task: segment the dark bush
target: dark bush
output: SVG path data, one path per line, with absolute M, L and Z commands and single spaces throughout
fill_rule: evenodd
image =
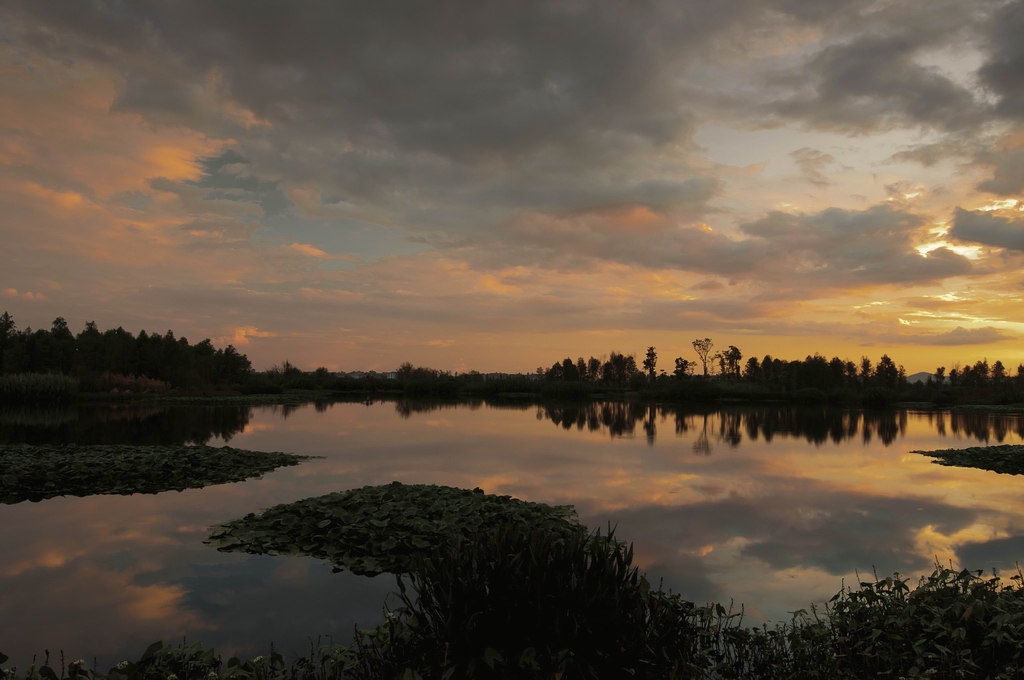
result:
M 804 388 L 787 393 L 787 396 L 797 403 L 827 403 L 828 397 L 822 390 L 815 388 Z
M 944 389 L 933 394 L 930 400 L 933 403 L 939 406 L 947 406 L 952 405 L 957 402 L 957 395 L 952 390 Z
M 305 390 L 315 390 L 319 388 L 318 383 L 314 377 L 305 374 L 286 379 L 283 385 L 286 389 Z
M 877 387 L 872 387 L 864 390 L 861 394 L 861 405 L 868 408 L 883 408 L 892 406 L 896 402 L 897 397 L 896 393 L 889 389 Z
M 578 381 L 559 381 L 545 381 L 541 383 L 540 392 L 544 398 L 563 399 L 587 399 L 596 390 L 591 383 Z
M 265 379 L 255 378 L 238 387 L 242 394 L 248 395 L 265 394 L 282 394 L 284 390 L 281 385 L 277 384 Z
M 706 380 L 694 378 L 678 380 L 671 383 L 667 386 L 663 394 L 665 399 L 675 401 L 715 401 L 722 397 L 724 391 L 717 384 Z

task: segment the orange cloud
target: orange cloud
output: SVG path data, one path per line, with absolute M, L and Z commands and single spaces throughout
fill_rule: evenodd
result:
M 262 331 L 253 326 L 236 327 L 231 334 L 217 339 L 223 345 L 229 343 L 234 345 L 241 346 L 250 344 L 250 338 L 268 338 L 277 337 L 277 333 L 266 331 Z

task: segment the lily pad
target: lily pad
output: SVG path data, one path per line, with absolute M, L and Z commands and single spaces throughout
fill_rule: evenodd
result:
M 945 466 L 967 467 L 993 471 L 1002 474 L 1010 474 L 1015 475 L 1024 474 L 1024 445 L 1001 445 L 984 447 L 970 447 L 962 449 L 948 449 L 929 451 L 910 451 L 916 453 L 936 458 L 933 462 Z
M 485 493 L 479 489 L 470 490 L 434 485 L 407 485 L 394 482 L 386 485 L 370 486 L 281 505 L 212 528 L 208 543 L 223 551 L 237 551 L 258 554 L 306 555 L 329 561 L 337 571 L 346 570 L 359 574 L 374 575 L 384 572 L 409 573 L 414 567 L 418 556 L 444 550 L 459 550 L 460 545 L 509 523 L 518 523 L 565 537 L 587 531 L 576 520 L 573 506 L 553 506 Z
M 26 501 L 38 501 L 59 496 L 87 496 L 105 494 L 128 495 L 139 493 L 152 494 L 173 490 L 178 491 L 258 477 L 279 467 L 295 465 L 309 457 L 276 452 L 260 452 L 227 447 L 189 446 L 73 445 L 54 446 L 0 445 L 0 503 L 11 504 Z

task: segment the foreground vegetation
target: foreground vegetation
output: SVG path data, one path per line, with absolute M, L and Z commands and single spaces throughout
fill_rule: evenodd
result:
M 125 495 L 197 488 L 258 477 L 279 467 L 295 465 L 309 457 L 282 453 L 252 451 L 227 447 L 94 445 L 37 446 L 22 445 L 0 445 L 0 503 L 11 504 L 26 501 L 39 501 L 60 496 L 87 496 L 103 494 Z
M 394 483 L 284 505 L 213 529 L 223 549 L 310 554 L 329 560 L 336 566 L 371 573 L 383 569 L 395 571 L 399 603 L 376 629 L 358 630 L 349 644 L 322 645 L 305 657 L 288 661 L 274 650 L 250 660 L 222 659 L 199 643 L 175 646 L 153 645 L 136 661 L 124 661 L 105 673 L 80 661 L 4 671 L 4 678 L 214 679 L 219 678 L 405 680 L 449 680 L 455 678 L 780 678 L 1019 678 L 1024 676 L 1024 591 L 1021 573 L 1008 580 L 940 567 L 914 587 L 899 574 L 841 589 L 821 610 L 797 611 L 790 622 L 772 627 L 746 627 L 742 614 L 714 604 L 701 608 L 652 586 L 633 564 L 633 548 L 615 538 L 614 531 L 589 533 L 576 522 L 569 507 L 554 508 L 466 490 Z
M 939 568 L 913 588 L 899 574 L 839 591 L 821 611 L 797 611 L 789 623 L 770 627 L 745 627 L 742 615 L 715 604 L 699 608 L 671 594 L 652 590 L 631 564 L 632 551 L 609 536 L 553 545 L 540 537 L 506 528 L 485 545 L 460 553 L 425 558 L 410 593 L 399 578 L 402 606 L 387 614 L 385 623 L 375 629 L 358 631 L 350 645 L 321 645 L 305 657 L 288 661 L 271 648 L 264 657 L 224 660 L 200 643 L 168 647 L 156 642 L 138 659 L 102 672 L 81 660 L 56 668 L 46 665 L 2 671 L 6 680 L 76 678 L 209 680 L 213 678 L 313 679 L 588 678 L 802 679 L 807 678 L 1022 678 L 1024 594 L 1019 573 L 1008 583 L 980 573 Z M 493 562 L 478 560 L 496 547 L 517 548 Z

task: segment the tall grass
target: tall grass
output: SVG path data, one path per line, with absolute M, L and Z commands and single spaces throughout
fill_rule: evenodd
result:
M 44 406 L 64 404 L 73 401 L 77 395 L 79 385 L 76 379 L 58 374 L 26 373 L 0 376 L 0 403 L 7 405 L 23 405 Z

